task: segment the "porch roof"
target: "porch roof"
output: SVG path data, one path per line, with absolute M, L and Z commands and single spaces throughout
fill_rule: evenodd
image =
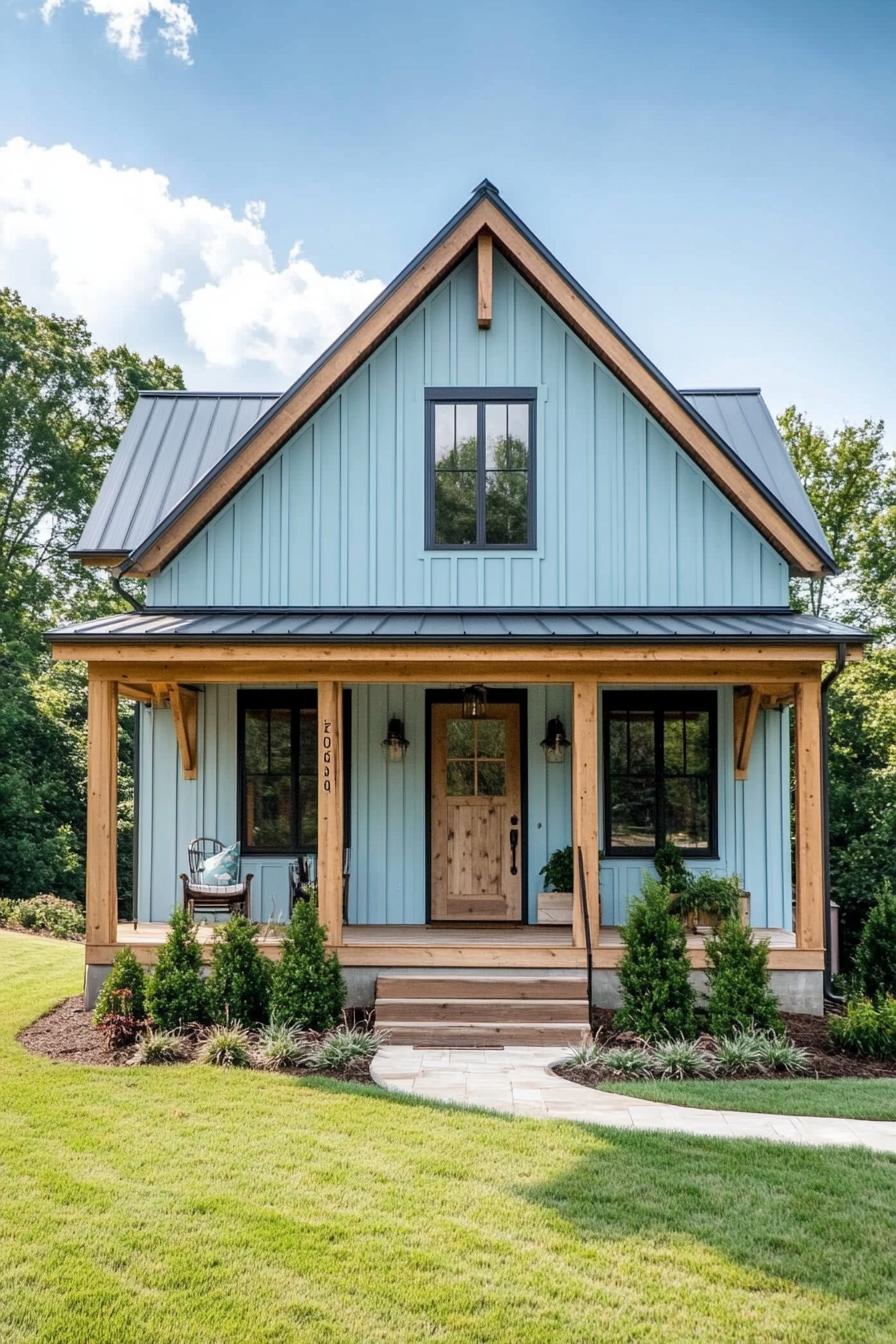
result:
M 604 645 L 647 644 L 775 643 L 788 644 L 828 642 L 865 643 L 871 636 L 855 628 L 787 608 L 629 608 L 583 609 L 409 608 L 163 608 L 159 607 L 61 626 L 47 634 L 50 640 L 89 644 L 113 640 L 137 644 L 155 643 L 326 644 L 459 643 Z

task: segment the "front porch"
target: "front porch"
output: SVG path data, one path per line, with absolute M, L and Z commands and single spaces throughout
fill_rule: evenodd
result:
M 838 651 L 832 643 L 572 644 L 446 646 L 353 644 L 314 646 L 244 644 L 228 646 L 110 641 L 56 646 L 57 656 L 89 658 L 87 965 L 101 976 L 121 944 L 129 944 L 146 965 L 154 962 L 176 894 L 176 871 L 191 834 L 211 833 L 202 818 L 231 818 L 216 825 L 225 840 L 238 833 L 236 796 L 222 809 L 220 785 L 236 740 L 226 740 L 207 706 L 237 703 L 238 688 L 303 687 L 313 696 L 316 721 L 315 810 L 318 904 L 330 945 L 360 984 L 379 972 L 404 968 L 487 971 L 584 970 L 588 962 L 586 921 L 595 976 L 612 975 L 622 956 L 619 927 L 651 859 L 607 854 L 605 715 L 622 691 L 711 695 L 718 703 L 716 839 L 698 869 L 747 874 L 756 936 L 769 938 L 771 972 L 811 978 L 820 1002 L 825 940 L 821 736 L 821 669 Z M 495 699 L 537 706 L 522 734 L 523 751 L 545 776 L 530 773 L 522 796 L 529 813 L 522 826 L 528 857 L 519 909 L 502 923 L 473 916 L 433 919 L 425 892 L 431 874 L 430 755 L 423 709 L 472 683 L 488 687 Z M 179 790 L 201 802 L 162 845 L 159 833 L 139 838 L 165 866 L 160 890 L 171 894 L 167 908 L 138 909 L 137 925 L 120 923 L 115 885 L 117 701 L 124 694 L 169 721 L 176 779 L 153 777 L 159 797 Z M 571 925 L 537 924 L 538 869 L 551 848 L 568 843 L 582 857 L 583 887 L 575 864 Z M 400 695 L 413 729 L 406 765 L 388 764 L 381 748 L 387 711 Z M 540 745 L 546 716 L 563 704 L 572 751 L 563 766 L 545 765 Z M 788 712 L 794 725 L 795 884 L 790 886 Z M 256 879 L 264 905 L 251 913 L 262 925 L 283 922 L 282 904 Z M 706 966 L 703 939 L 691 936 L 687 948 L 695 972 Z M 261 936 L 266 955 L 278 956 L 278 933 L 273 928 Z M 345 853 L 351 852 L 350 895 L 345 899 Z M 550 827 L 546 780 L 558 806 Z M 250 856 L 243 867 L 258 872 L 265 856 Z

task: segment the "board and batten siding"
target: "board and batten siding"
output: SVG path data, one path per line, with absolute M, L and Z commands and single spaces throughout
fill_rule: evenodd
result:
M 316 414 L 148 586 L 148 602 L 155 605 L 290 606 L 505 606 L 787 605 L 787 564 L 503 258 L 495 254 L 493 325 L 481 331 L 476 323 L 476 272 L 473 257 L 463 262 Z M 536 547 L 533 551 L 425 551 L 424 389 L 428 386 L 490 386 L 537 386 Z
M 426 853 L 425 687 L 417 685 L 365 685 L 352 687 L 351 854 L 348 913 L 350 923 L 425 923 Z M 140 706 L 140 752 L 138 782 L 137 914 L 140 920 L 166 921 L 180 895 L 178 874 L 185 869 L 187 846 L 194 836 L 207 834 L 231 844 L 237 835 L 236 687 L 207 685 L 199 697 L 198 773 L 195 780 L 182 779 L 170 709 Z M 751 920 L 756 926 L 790 928 L 789 730 L 787 713 L 761 713 L 755 734 L 748 780 L 733 780 L 732 694 L 729 688 L 719 691 L 719 859 L 691 866 L 721 873 L 738 872 L 751 896 Z M 529 919 L 535 921 L 541 868 L 551 852 L 571 841 L 571 765 L 547 765 L 540 744 L 548 718 L 557 715 L 570 723 L 570 687 L 530 686 L 527 691 L 528 735 L 527 883 Z M 261 921 L 283 922 L 288 908 L 287 858 L 274 856 L 245 858 L 242 869 L 254 872 L 253 917 Z M 609 859 L 601 862 L 602 921 L 607 924 L 622 923 L 650 865 L 638 860 Z M 381 744 L 390 715 L 401 715 L 410 745 L 403 765 L 389 765 Z

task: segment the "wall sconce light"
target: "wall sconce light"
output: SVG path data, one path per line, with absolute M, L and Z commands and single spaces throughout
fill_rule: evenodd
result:
M 566 735 L 562 720 L 558 717 L 553 717 L 547 724 L 545 737 L 540 744 L 543 748 L 546 762 L 550 764 L 562 764 L 565 759 L 566 750 L 571 744 Z
M 487 709 L 487 690 L 482 684 L 474 684 L 465 688 L 463 692 L 463 717 L 469 719 L 478 719 L 484 717 Z
M 396 716 L 389 719 L 387 733 L 382 745 L 386 752 L 386 756 L 389 763 L 401 763 L 404 759 L 409 743 L 404 734 L 404 727 L 402 719 Z

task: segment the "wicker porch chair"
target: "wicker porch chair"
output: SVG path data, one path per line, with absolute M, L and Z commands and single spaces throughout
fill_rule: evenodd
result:
M 250 892 L 253 875 L 248 873 L 241 882 L 230 885 L 202 884 L 202 864 L 210 857 L 226 848 L 219 839 L 208 837 L 196 837 L 188 847 L 189 875 L 181 873 L 184 906 L 194 923 L 197 916 L 239 913 L 250 919 Z

